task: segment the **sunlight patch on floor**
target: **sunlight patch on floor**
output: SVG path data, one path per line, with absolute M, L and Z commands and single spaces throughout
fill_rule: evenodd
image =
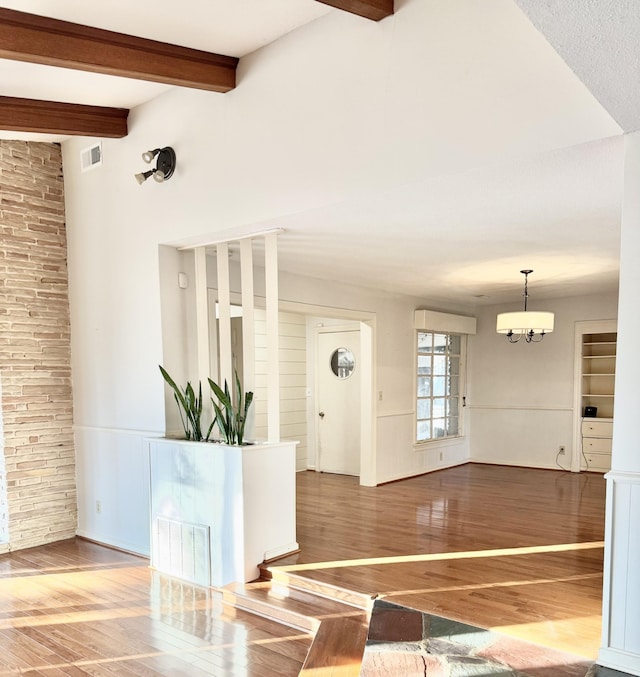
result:
M 591 579 L 602 579 L 602 573 L 595 573 L 591 574 L 581 574 L 563 577 L 531 579 L 510 581 L 499 581 L 488 583 L 475 583 L 466 585 L 448 586 L 407 590 L 381 591 L 379 597 L 390 598 L 396 596 L 415 595 L 433 593 L 487 589 L 505 587 L 515 587 L 525 585 L 532 585 L 556 583 L 581 581 Z
M 47 664 L 28 668 L 30 673 L 32 670 L 34 674 L 39 671 L 46 675 L 49 670 L 62 670 L 72 668 L 89 668 L 93 666 L 104 666 L 112 668 L 120 664 L 124 666 L 131 661 L 137 661 L 167 656 L 177 656 L 183 658 L 193 655 L 194 657 L 223 649 L 233 650 L 238 648 L 237 642 L 215 644 L 207 644 L 199 647 L 189 644 L 181 648 L 145 652 L 136 654 L 98 658 Z M 284 637 L 269 638 L 252 640 L 246 640 L 241 649 L 245 654 L 247 647 L 253 645 L 270 645 L 303 639 L 308 639 L 312 636 L 306 632 Z M 0 677 L 7 677 L 22 673 L 16 673 L 16 668 L 4 669 L 0 668 Z M 342 673 L 333 673 L 337 675 Z
M 595 542 L 589 542 L 573 543 L 498 549 L 452 552 L 421 554 L 356 559 L 319 562 L 278 566 L 272 566 L 274 570 L 290 573 L 315 570 L 404 563 L 440 561 L 464 559 L 485 558 L 536 554 L 604 548 L 604 540 Z
M 601 615 L 592 616 L 576 617 L 551 621 L 547 620 L 533 623 L 524 623 L 515 625 L 495 626 L 490 630 L 515 638 L 549 647 L 564 652 L 570 640 L 571 652 L 595 661 L 599 650 L 593 648 L 598 646 L 598 642 L 593 639 L 601 635 Z M 580 637 L 576 638 L 576 626 L 581 627 Z

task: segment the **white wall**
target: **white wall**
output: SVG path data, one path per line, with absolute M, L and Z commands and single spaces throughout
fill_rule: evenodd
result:
M 478 312 L 478 334 L 470 339 L 469 362 L 469 386 L 467 402 L 471 423 L 471 457 L 473 461 L 557 469 L 556 457 L 560 444 L 568 448 L 562 463 L 569 469 L 574 443 L 574 417 L 581 414 L 574 412 L 574 346 L 576 321 L 610 319 L 617 318 L 617 296 L 608 294 L 590 297 L 575 297 L 558 300 L 534 300 L 534 309 L 555 311 L 555 329 L 542 342 L 527 344 L 522 340 L 510 345 L 505 337 L 495 332 L 496 313 L 518 309 L 522 306 L 489 306 Z
M 548 65 L 562 62 L 510 0 L 487 3 L 449 0 L 436 8 L 423 0 L 405 0 L 394 17 L 376 24 L 343 12 L 333 12 L 240 61 L 238 88 L 226 96 L 177 88 L 130 112 L 127 138 L 103 140 L 103 166 L 81 174 L 78 154 L 89 142 L 81 137 L 63 143 L 72 337 L 74 407 L 82 531 L 97 540 L 127 542 L 130 549 L 148 553 L 148 531 L 119 521 L 118 515 L 139 513 L 148 497 L 142 440 L 147 433 L 163 434 L 165 425 L 164 392 L 157 365 L 163 362 L 162 326 L 173 321 L 178 332 L 182 318 L 161 316 L 158 245 L 212 238 L 216 231 L 251 227 L 282 216 L 369 194 L 419 179 L 600 138 L 617 132 L 617 127 L 567 67 L 556 69 L 550 80 Z M 283 295 L 305 302 L 367 310 L 376 314 L 375 386 L 384 396 L 377 409 L 377 481 L 389 480 L 434 467 L 431 452 L 413 452 L 409 426 L 414 397 L 407 378 L 413 363 L 412 314 L 416 300 L 323 284 L 320 302 L 317 282 L 299 284 L 282 276 Z M 132 176 L 143 168 L 142 151 L 171 144 L 177 152 L 177 171 L 169 182 L 139 186 Z M 94 502 L 107 494 L 114 498 L 97 513 Z M 509 94 L 510 106 L 494 105 L 503 92 Z M 458 446 L 451 456 L 464 457 L 467 452 Z M 454 137 L 445 137 L 443 129 L 456 129 Z M 520 75 L 528 72 L 525 88 Z
M 287 312 L 279 312 L 280 395 L 280 440 L 298 440 L 296 451 L 296 471 L 305 470 L 307 466 L 307 387 L 306 324 L 303 316 Z M 267 362 L 266 311 L 257 308 L 255 312 L 256 354 L 255 421 L 255 439 L 268 440 L 267 414 Z
M 317 317 L 329 316 L 328 308 L 355 312 L 341 315 L 341 319 L 361 319 L 359 313 L 370 313 L 374 318 L 374 360 L 373 371 L 375 399 L 374 423 L 375 453 L 375 483 L 381 483 L 462 462 L 468 458 L 468 439 L 463 439 L 447 443 L 435 443 L 427 448 L 414 449 L 414 411 L 415 331 L 413 325 L 414 310 L 425 305 L 426 300 L 344 285 L 331 281 L 322 281 L 282 273 L 280 281 L 280 299 L 318 307 Z M 444 456 L 440 460 L 440 450 Z

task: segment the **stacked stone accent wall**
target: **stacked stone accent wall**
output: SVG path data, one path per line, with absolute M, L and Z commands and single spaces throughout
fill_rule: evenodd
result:
M 15 550 L 73 537 L 76 531 L 77 517 L 74 446 L 73 442 L 69 312 L 64 201 L 61 151 L 58 144 L 0 141 L 0 231 L 3 237 L 0 252 L 0 371 L 5 477 L 0 462 L 0 494 L 5 483 L 8 542 L 0 543 L 0 551 Z M 3 499 L 0 495 L 0 520 Z

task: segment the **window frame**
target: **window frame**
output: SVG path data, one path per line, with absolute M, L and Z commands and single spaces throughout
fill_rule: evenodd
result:
M 425 445 L 431 445 L 435 443 L 450 443 L 464 437 L 464 411 L 465 405 L 467 345 L 467 334 L 462 332 L 442 331 L 424 328 L 420 328 L 415 330 L 414 343 L 414 427 L 413 435 L 415 447 L 421 448 Z M 433 350 L 428 353 L 420 352 L 419 345 L 419 334 L 431 334 L 433 347 L 434 336 L 458 337 L 460 341 L 460 352 L 451 354 L 447 351 L 441 355 L 448 357 L 455 357 L 459 358 L 458 381 L 458 394 L 453 396 L 444 396 L 445 400 L 457 399 L 457 413 L 458 425 L 456 434 L 418 439 L 418 422 L 428 420 L 432 422 L 443 417 L 433 417 L 433 401 L 434 397 L 433 388 L 429 397 L 419 396 L 418 391 L 419 379 L 425 375 L 419 373 L 419 359 L 421 355 L 440 356 Z M 431 399 L 430 417 L 426 418 L 419 418 L 419 402 L 426 399 Z M 445 412 L 452 410 L 447 406 L 445 406 Z M 446 412 L 444 418 L 446 422 L 449 417 Z M 439 375 L 431 373 L 431 379 Z

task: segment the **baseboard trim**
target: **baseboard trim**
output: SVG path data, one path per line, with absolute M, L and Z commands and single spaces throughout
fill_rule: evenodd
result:
M 628 673 L 632 675 L 640 675 L 640 655 L 621 650 L 608 647 L 602 647 L 599 652 L 597 663 L 605 667 Z
M 89 536 L 79 530 L 75 532 L 77 538 L 117 551 L 127 554 L 140 557 L 147 560 L 150 560 L 150 553 L 145 554 L 120 545 L 106 542 Z
M 286 545 L 266 551 L 264 554 L 264 562 L 266 563 L 271 561 L 300 551 L 299 543 L 293 542 Z

